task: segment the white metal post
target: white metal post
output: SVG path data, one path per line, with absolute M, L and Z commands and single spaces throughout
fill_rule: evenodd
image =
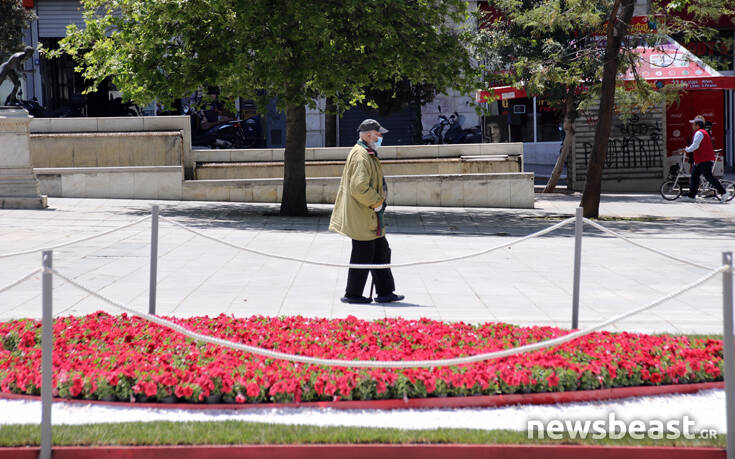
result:
M 575 211 L 575 234 L 574 257 L 573 299 L 572 320 L 572 329 L 578 329 L 579 302 L 580 292 L 581 264 L 581 250 L 583 230 L 583 207 L 577 207 Z
M 723 264 L 730 268 L 723 272 L 723 337 L 724 359 L 724 376 L 725 382 L 726 404 L 727 446 L 727 459 L 735 459 L 735 368 L 733 330 L 733 263 L 732 252 L 723 252 L 722 256 Z
M 156 297 L 157 275 L 158 247 L 158 234 L 159 212 L 159 206 L 155 205 L 152 208 L 151 244 L 150 265 L 149 296 L 149 314 L 154 315 L 156 310 Z
M 52 274 L 46 270 L 52 267 L 52 251 L 42 251 L 42 264 L 44 268 L 42 275 L 42 383 L 41 391 L 42 405 L 40 459 L 51 459 L 52 439 L 51 421 L 52 403 L 52 386 L 53 382 L 52 375 L 53 329 L 52 283 Z

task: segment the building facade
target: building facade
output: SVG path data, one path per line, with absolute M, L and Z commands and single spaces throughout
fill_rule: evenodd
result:
M 442 114 L 459 113 L 463 121 L 463 129 L 481 125 L 484 142 L 524 142 L 525 163 L 529 166 L 538 165 L 542 174 L 553 165 L 560 148 L 562 136 L 560 115 L 541 99 L 525 97 L 499 100 L 486 107 L 488 115 L 481 117 L 476 112 L 473 98 L 452 93 L 439 95 L 430 103 L 420 107 L 407 107 L 386 117 L 354 107 L 337 120 L 337 145 L 350 145 L 355 141 L 354 129 L 361 118 L 374 117 L 391 127 L 391 135 L 386 138 L 386 144 L 401 145 L 418 143 Z M 118 116 L 131 114 L 128 106 L 122 103 L 116 88 L 105 81 L 94 94 L 82 95 L 84 83 L 74 68 L 74 62 L 67 56 L 52 60 L 43 59 L 37 53 L 26 64 L 22 99 L 35 99 L 51 111 L 66 108 L 81 116 Z M 735 90 L 706 92 L 693 91 L 684 93 L 680 103 L 645 119 L 650 133 L 643 143 L 653 145 L 667 155 L 686 140 L 687 131 L 676 124 L 680 119 L 700 113 L 712 119 L 716 144 L 727 149 L 726 165 L 731 168 L 735 162 Z M 74 24 L 83 28 L 82 12 L 79 0 L 25 0 L 25 4 L 34 8 L 38 18 L 27 32 L 26 42 L 34 47 L 39 43 L 52 50 L 65 35 L 67 25 Z M 686 43 L 681 43 L 696 55 L 718 60 L 722 74 L 735 75 L 735 51 L 732 45 L 735 38 L 735 25 L 731 18 L 724 18 L 715 24 L 722 40 Z M 270 147 L 284 146 L 285 136 L 285 116 L 272 105 L 264 118 L 264 133 L 266 145 Z M 318 109 L 307 109 L 307 147 L 325 146 L 326 122 L 323 110 L 325 104 L 321 100 Z M 577 144 L 574 170 L 580 173 L 584 170 L 585 146 L 589 143 L 585 135 L 592 119 L 588 113 L 579 123 L 580 140 Z M 634 153 L 626 153 L 631 159 L 610 162 L 623 169 L 622 164 L 646 164 L 646 175 L 650 175 L 651 164 L 642 158 L 639 153 L 647 157 L 651 154 L 641 147 Z M 630 145 L 630 138 L 622 134 L 636 128 L 617 123 L 617 131 L 621 136 L 611 138 L 611 152 L 620 151 L 621 145 Z M 648 0 L 637 0 L 635 15 L 646 15 Z M 4 98 L 11 88 L 8 81 L 0 87 L 0 97 Z M 484 8 L 486 1 L 470 1 L 470 8 Z M 153 107 L 143 108 L 144 115 L 154 114 Z M 616 182 L 624 175 L 612 173 Z M 667 158 L 661 160 L 663 172 Z M 640 171 L 633 175 L 640 176 L 644 172 Z

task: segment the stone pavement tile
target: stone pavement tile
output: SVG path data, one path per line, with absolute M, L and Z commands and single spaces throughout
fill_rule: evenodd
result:
M 42 288 L 39 274 L 37 279 L 32 278 L 19 285 L 12 289 L 0 294 L 0 314 L 6 311 L 9 311 L 24 304 L 28 304 L 37 299 L 40 306 Z
M 242 307 L 232 307 L 225 312 L 227 315 L 231 314 L 237 317 L 248 317 L 260 315 L 260 316 L 273 317 L 277 317 L 282 315 L 280 312 L 280 308 L 269 304 L 263 303 L 249 302 L 246 304 L 244 303 Z
M 455 309 L 460 310 L 471 310 L 480 309 L 487 310 L 487 309 L 480 299 L 475 295 L 471 295 L 460 293 L 456 294 L 432 293 L 431 296 L 434 305 L 439 308 Z
M 552 321 L 564 323 L 571 325 L 572 316 L 572 312 L 570 307 L 566 310 L 546 311 L 547 315 Z M 584 319 L 590 321 L 594 321 L 598 323 L 603 321 L 607 318 L 594 314 L 592 314 L 588 311 L 579 311 L 578 319 Z
M 178 303 L 173 303 L 165 301 L 159 301 L 157 298 L 155 311 L 156 315 L 170 317 L 175 316 L 174 311 Z M 147 300 L 144 302 L 140 302 L 134 303 L 139 308 L 136 310 L 143 312 L 148 313 L 149 309 L 148 308 Z M 111 307 L 109 307 L 104 310 L 113 315 L 117 315 L 122 312 L 115 310 Z M 176 316 L 179 317 L 184 317 L 182 316 Z
M 299 309 L 297 310 L 309 309 L 330 310 L 332 305 L 333 297 L 331 296 L 307 296 L 294 294 L 291 291 L 283 300 L 281 304 L 281 310 L 290 309 Z
M 495 316 L 495 314 L 484 308 L 465 309 L 445 308 L 436 308 L 439 313 L 444 317 L 453 317 L 472 316 L 487 317 L 491 317 Z
M 279 309 L 267 306 L 254 304 L 242 303 L 242 305 L 233 304 L 226 310 L 222 312 L 225 314 L 240 318 L 244 318 L 259 315 L 271 317 L 275 317 L 279 316 Z
M 504 290 L 495 295 L 480 296 L 483 302 L 491 312 L 505 310 L 511 311 L 524 310 L 536 310 L 537 308 L 534 302 L 530 300 L 525 296 L 520 294 L 509 295 L 509 290 Z
M 592 321 L 601 322 L 612 317 L 612 314 L 606 313 L 600 313 L 589 308 L 583 308 L 581 305 L 578 314 L 578 318 Z M 549 316 L 556 320 L 566 321 L 570 321 L 572 316 L 572 308 L 571 304 L 566 306 L 566 308 L 560 308 L 554 311 L 545 311 Z
M 415 292 L 398 287 L 394 293 L 405 295 L 405 299 L 399 303 L 395 303 L 395 307 L 401 307 L 401 305 L 413 305 L 417 307 L 427 307 L 436 308 L 433 298 L 426 292 Z M 373 291 L 373 299 L 377 293 Z M 370 293 L 366 290 L 365 294 L 366 296 Z
M 291 316 L 316 317 L 331 317 L 331 307 L 324 307 L 320 305 L 316 307 L 302 307 L 300 308 L 295 306 L 287 307 L 283 307 L 278 311 L 278 315 Z
M 692 319 L 684 321 L 671 321 L 672 325 L 677 328 L 678 332 L 688 334 L 714 334 L 723 335 L 723 329 L 722 320 L 718 321 L 714 320 L 701 320 Z

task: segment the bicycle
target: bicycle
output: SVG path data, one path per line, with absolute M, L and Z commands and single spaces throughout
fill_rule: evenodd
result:
M 683 188 L 688 190 L 690 175 L 683 172 L 685 159 L 687 153 L 683 150 L 680 161 L 670 167 L 668 177 L 662 184 L 660 188 L 660 194 L 665 200 L 672 201 L 678 199 L 682 194 Z M 714 187 L 706 179 L 702 179 L 697 194 L 698 197 L 720 199 Z M 720 182 L 725 189 L 725 202 L 732 200 L 735 196 L 735 185 L 732 181 L 720 179 Z M 716 152 L 715 165 L 720 158 L 724 149 L 718 149 L 714 151 Z

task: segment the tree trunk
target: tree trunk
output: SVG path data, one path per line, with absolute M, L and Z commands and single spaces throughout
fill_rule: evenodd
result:
M 605 51 L 598 120 L 595 133 L 590 160 L 587 171 L 586 181 L 581 203 L 584 217 L 589 218 L 596 218 L 599 214 L 602 172 L 608 148 L 609 137 L 611 129 L 615 96 L 616 81 L 621 43 L 625 36 L 632 18 L 635 0 L 616 0 L 608 22 L 607 42 Z
M 325 147 L 334 147 L 338 146 L 337 131 L 337 107 L 332 98 L 326 98 L 325 117 Z
M 575 88 L 568 88 L 565 103 L 565 110 L 564 114 L 563 127 L 565 135 L 561 150 L 548 182 L 542 193 L 550 193 L 554 192 L 564 166 L 566 160 L 570 155 L 574 144 L 576 131 L 575 132 L 576 106 L 576 99 L 574 95 Z M 571 178 L 568 172 L 567 179 L 568 187 L 571 182 Z
M 306 193 L 305 161 L 306 127 L 306 113 L 304 105 L 288 105 L 286 112 L 286 139 L 284 157 L 284 174 L 282 198 L 280 210 L 280 215 L 287 216 L 307 216 Z

